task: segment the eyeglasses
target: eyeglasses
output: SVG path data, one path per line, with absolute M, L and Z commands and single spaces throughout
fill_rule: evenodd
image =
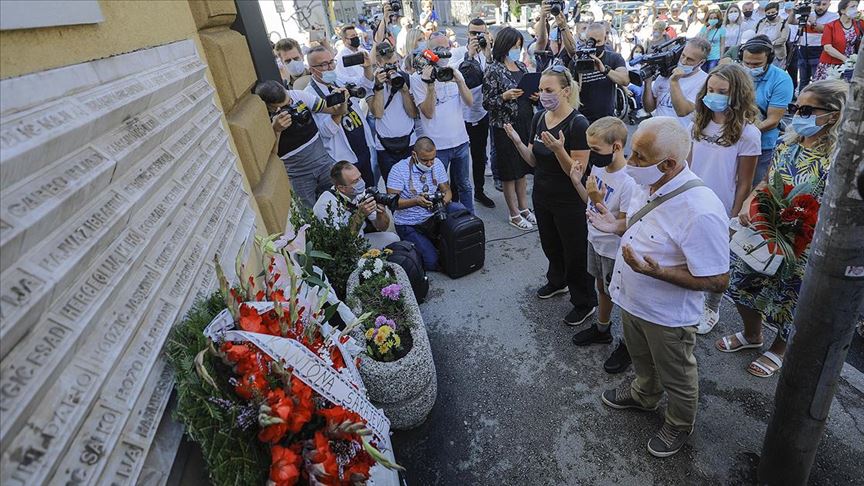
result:
M 557 63 L 556 63 L 544 70 L 543 73 L 544 74 L 551 72 L 555 73 L 560 74 L 568 72 L 567 68 L 563 64 Z
M 321 63 L 314 65 L 309 66 L 317 69 L 321 69 L 326 67 L 329 68 L 335 68 L 336 64 L 335 60 L 330 60 L 330 61 Z
M 824 111 L 830 113 L 838 111 L 823 107 L 818 107 L 805 105 L 801 106 L 794 104 L 790 104 L 788 108 L 789 113 L 793 114 L 797 114 L 803 118 L 807 118 L 811 116 L 815 110 Z

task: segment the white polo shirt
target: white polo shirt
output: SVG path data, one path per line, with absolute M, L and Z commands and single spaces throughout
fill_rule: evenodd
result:
M 688 131 L 691 127 L 694 114 L 693 112 L 683 117 L 679 117 L 676 112 L 672 103 L 670 81 L 667 77 L 658 76 L 653 82 L 651 87 L 656 103 L 656 107 L 652 114 L 654 117 L 667 116 L 678 118 L 679 121 Z M 678 81 L 685 99 L 695 104 L 699 92 L 706 81 L 708 76 L 701 68 L 696 68 L 695 72 L 688 76 L 680 78 Z
M 463 109 L 467 106 L 463 100 L 456 82 L 443 82 L 435 81 L 435 93 L 436 99 L 435 112 L 432 119 L 428 119 L 422 112 L 419 107 L 425 101 L 427 94 L 427 84 L 423 81 L 420 73 L 413 73 L 411 77 L 411 91 L 419 111 L 421 111 L 419 117 L 423 135 L 432 139 L 437 149 L 442 150 L 454 148 L 468 142 L 469 138 L 463 121 Z
M 721 275 L 729 271 L 729 221 L 723 205 L 709 187 L 696 187 L 682 193 L 661 204 L 630 227 L 622 237 L 621 246 L 630 245 L 639 257 L 650 256 L 662 266 L 686 265 L 691 274 L 697 277 Z M 635 272 L 625 261 L 619 248 L 609 289 L 613 302 L 632 315 L 656 324 L 668 327 L 684 327 L 698 324 L 703 312 L 703 292 L 690 290 Z M 699 178 L 686 168 L 652 195 L 648 186 L 636 186 L 626 211 L 627 215 L 634 215 L 651 200 L 674 190 L 688 181 Z

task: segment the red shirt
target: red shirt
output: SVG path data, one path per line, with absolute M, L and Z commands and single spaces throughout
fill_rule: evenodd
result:
M 841 53 L 845 53 L 846 47 L 846 38 L 843 27 L 839 19 L 837 19 L 825 25 L 822 36 L 822 45 L 825 46 L 830 44 Z M 823 50 L 820 56 L 819 62 L 824 64 L 839 65 L 843 63 L 840 60 L 830 55 Z M 864 32 L 864 28 L 861 21 L 854 21 L 853 19 L 852 24 L 858 36 L 858 42 L 860 46 L 861 37 Z

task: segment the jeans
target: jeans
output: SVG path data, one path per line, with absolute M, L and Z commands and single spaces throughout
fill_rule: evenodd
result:
M 822 51 L 822 46 L 801 46 L 799 49 L 798 61 L 799 89 L 802 90 L 810 83 L 812 77 L 815 73 L 819 62 L 819 57 Z
M 410 146 L 401 154 L 394 155 L 385 150 L 376 151 L 377 153 L 378 167 L 386 186 L 389 173 L 393 166 L 397 163 L 405 159 L 410 157 L 414 146 Z
M 451 190 L 453 194 L 453 200 L 460 202 L 470 213 L 474 214 L 473 195 L 473 189 L 470 179 L 469 158 L 470 160 L 469 147 L 469 141 L 463 144 L 449 149 L 441 149 L 437 150 L 437 158 L 441 161 L 445 168 L 449 170 Z
M 438 269 L 438 264 L 439 256 L 435 244 L 430 237 L 419 230 L 417 226 L 396 224 L 395 227 L 397 233 L 402 240 L 412 242 L 415 246 L 420 254 L 425 271 L 434 271 Z M 445 207 L 447 214 L 467 209 L 463 205 L 458 202 L 452 202 Z
M 754 176 L 753 185 L 754 187 L 763 181 L 773 160 L 775 148 L 763 149 L 761 155 L 758 157 L 756 170 Z
M 642 86 L 638 86 L 631 84 L 627 86 L 629 90 L 634 96 L 635 101 L 637 109 L 638 110 L 643 108 L 642 98 L 643 88 Z
M 489 119 L 487 114 L 483 119 L 475 123 L 470 123 L 466 122 L 465 125 L 470 141 L 470 150 L 472 165 L 472 171 L 475 194 L 482 194 L 484 187 L 484 179 L 486 159 L 487 142 L 489 137 Z

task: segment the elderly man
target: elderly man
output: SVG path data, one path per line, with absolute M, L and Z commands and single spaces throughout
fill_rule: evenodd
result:
M 609 287 L 611 299 L 621 308 L 625 341 L 634 365 L 636 377 L 628 387 L 602 393 L 602 402 L 613 409 L 655 410 L 664 392 L 669 396 L 664 425 L 648 443 L 648 452 L 657 457 L 668 457 L 679 451 L 693 430 L 698 402 L 698 382 L 697 363 L 693 353 L 696 329 L 703 310 L 703 291 L 722 292 L 728 285 L 729 255 L 728 219 L 721 201 L 688 167 L 685 159 L 690 149 L 690 133 L 673 117 L 659 117 L 643 121 L 634 135 L 631 155 L 627 169 L 637 184 L 626 210 L 622 209 L 628 219 L 618 219 L 599 204 L 599 213 L 589 212 L 589 221 L 600 230 L 623 235 Z
M 704 38 L 699 37 L 688 40 L 680 56 L 678 64 L 669 77 L 659 76 L 656 80 L 649 78 L 645 80 L 642 95 L 644 110 L 651 112 L 653 116 L 666 116 L 677 117 L 684 128 L 689 129 L 691 125 L 696 99 L 708 76 L 700 67 L 706 60 L 711 49 L 711 44 Z

